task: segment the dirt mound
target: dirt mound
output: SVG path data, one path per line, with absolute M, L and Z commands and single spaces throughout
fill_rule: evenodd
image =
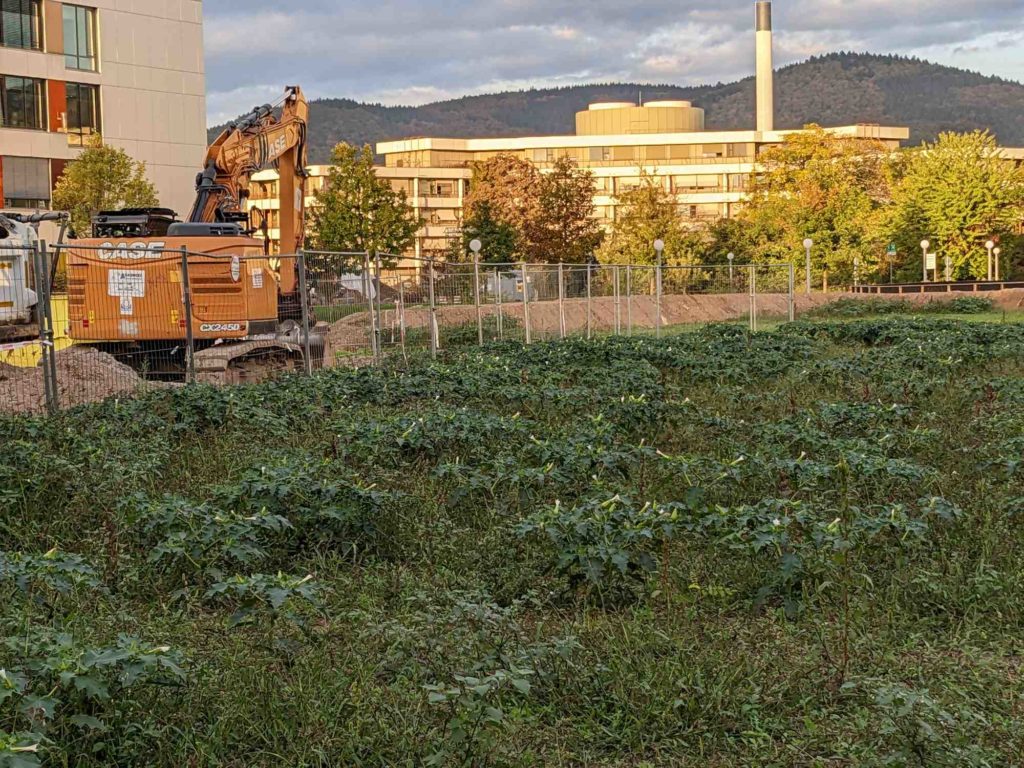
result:
M 132 395 L 151 385 L 143 380 L 133 369 L 117 361 L 113 356 L 88 347 L 73 346 L 56 354 L 58 394 L 60 405 L 66 407 L 100 401 L 113 396 Z M 45 387 L 41 368 L 22 368 L 0 363 L 0 413 L 38 413 L 46 410 Z

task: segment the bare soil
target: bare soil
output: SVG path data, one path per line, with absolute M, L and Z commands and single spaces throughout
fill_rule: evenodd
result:
M 749 317 L 751 309 L 749 293 L 699 294 L 663 296 L 661 306 L 662 326 L 670 326 L 738 321 Z M 617 302 L 613 297 L 594 297 L 590 303 L 590 326 L 594 332 L 608 332 L 616 329 L 616 316 L 622 331 L 629 327 L 653 329 L 656 325 L 657 301 L 651 296 L 634 296 L 630 302 L 624 297 Z M 350 353 L 370 347 L 369 313 L 363 312 L 348 316 L 332 325 L 328 334 L 328 359 L 333 360 L 337 354 Z M 980 296 L 991 299 L 1000 310 L 1024 310 L 1024 288 L 987 293 L 940 293 L 869 296 L 858 297 L 901 300 L 914 304 L 946 301 L 965 296 Z M 531 332 L 539 338 L 559 334 L 561 324 L 558 301 L 531 302 L 529 309 Z M 756 297 L 756 314 L 761 321 L 787 318 L 789 309 L 786 294 L 761 294 Z M 437 314 L 439 329 L 462 326 L 476 322 L 476 309 L 472 305 L 438 306 Z M 588 318 L 587 300 L 567 299 L 564 303 L 566 333 L 578 333 L 586 330 Z M 811 295 L 797 294 L 796 299 L 797 315 L 844 298 L 859 298 L 851 293 L 815 293 Z M 428 327 L 430 314 L 427 308 L 420 306 L 405 309 L 405 329 L 424 329 Z M 525 311 L 521 302 L 505 303 L 501 308 L 502 316 L 513 318 L 521 325 Z M 382 312 L 382 323 L 386 333 L 400 322 L 394 309 Z M 494 317 L 498 310 L 494 305 L 482 307 L 481 313 L 485 319 Z
M 74 346 L 56 353 L 58 394 L 60 405 L 66 407 L 100 401 L 115 396 L 131 395 L 154 385 L 146 382 L 130 367 L 119 362 L 112 356 L 89 347 Z M 22 368 L 0 363 L 0 413 L 37 413 L 46 410 L 45 387 L 41 368 Z

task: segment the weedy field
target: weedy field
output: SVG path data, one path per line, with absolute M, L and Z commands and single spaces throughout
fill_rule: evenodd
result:
M 0 422 L 0 766 L 866 766 L 1021 766 L 1024 753 L 1024 546 L 1024 326 L 893 318 L 799 323 L 760 335 L 725 326 L 660 340 L 642 338 L 486 347 L 384 369 L 342 370 L 240 389 L 193 387 L 78 409 L 51 420 L 22 418 Z

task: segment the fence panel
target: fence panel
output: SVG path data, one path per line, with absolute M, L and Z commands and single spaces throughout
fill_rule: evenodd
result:
M 63 244 L 69 264 L 81 267 L 70 271 L 66 295 L 50 294 L 48 251 L 21 260 L 16 288 L 24 295 L 27 279 L 44 300 L 29 339 L 13 344 L 0 339 L 0 410 L 40 411 L 57 402 L 66 406 L 196 381 L 231 383 L 259 380 L 284 372 L 310 373 L 322 366 L 374 364 L 392 357 L 432 353 L 497 341 L 530 342 L 572 337 L 627 336 L 681 333 L 711 323 L 734 323 L 762 331 L 794 317 L 796 271 L 788 265 L 704 265 L 696 266 L 440 263 L 385 254 L 308 252 L 281 256 L 220 256 L 153 249 L 101 255 L 102 248 Z M 281 280 L 298 289 L 277 295 Z M 75 346 L 66 331 L 73 327 Z
M 755 330 L 769 330 L 795 318 L 795 271 L 787 264 L 768 264 L 754 266 L 755 292 Z
M 63 408 L 116 396 L 129 396 L 141 391 L 183 383 L 188 357 L 185 328 L 184 287 L 180 252 L 146 248 L 118 249 L 70 244 L 64 253 L 71 268 L 67 285 L 67 329 L 76 342 L 56 353 L 57 396 Z M 201 301 L 206 301 L 210 284 L 200 270 Z
M 369 254 L 365 252 L 336 252 L 308 251 L 303 254 L 306 264 L 308 303 L 311 313 L 311 325 L 324 324 L 323 333 L 325 337 L 324 366 L 364 364 L 376 356 L 378 298 L 382 309 L 388 305 L 388 298 L 382 297 L 381 282 L 375 277 Z
M 55 373 L 56 358 L 54 352 L 55 338 L 53 316 L 50 304 L 49 254 L 46 248 L 7 245 L 0 248 L 0 413 L 38 412 L 53 411 L 57 408 Z

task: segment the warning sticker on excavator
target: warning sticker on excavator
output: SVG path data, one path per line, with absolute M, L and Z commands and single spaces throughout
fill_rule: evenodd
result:
M 145 294 L 145 270 L 129 270 L 111 269 L 108 273 L 108 295 L 121 298 L 143 298 Z
M 264 284 L 262 268 L 256 267 L 251 272 L 251 278 L 253 289 L 262 289 Z

